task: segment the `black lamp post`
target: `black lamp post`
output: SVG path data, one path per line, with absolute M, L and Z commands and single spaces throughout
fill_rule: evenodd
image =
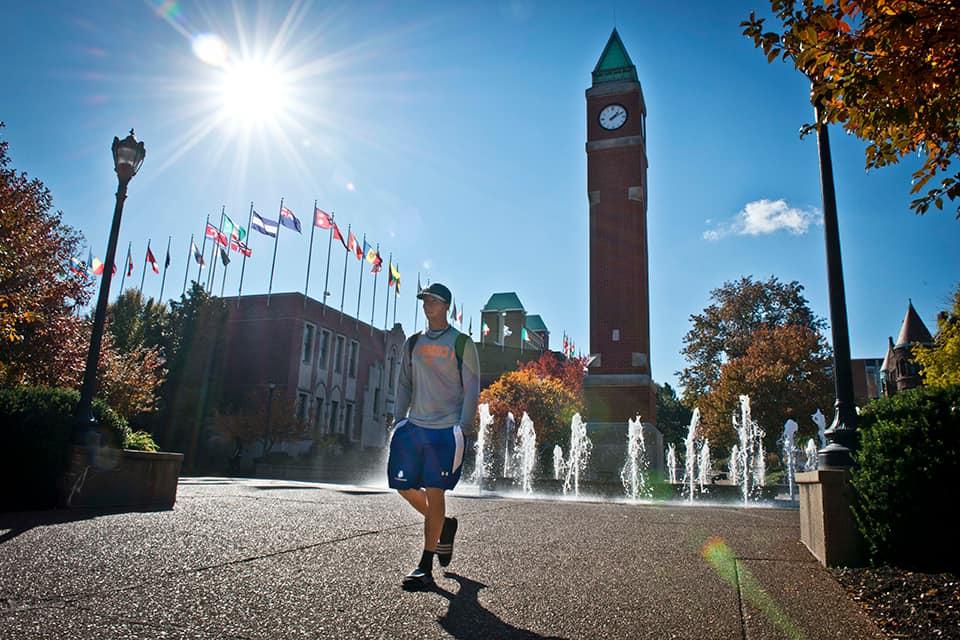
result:
M 96 438 L 97 423 L 92 411 L 92 402 L 96 384 L 96 377 L 114 265 L 123 206 L 129 181 L 138 171 L 145 157 L 145 149 L 143 143 L 136 140 L 132 128 L 129 135 L 122 141 L 115 137 L 112 146 L 115 169 L 118 179 L 118 189 L 116 195 L 116 201 L 102 278 L 92 325 L 91 338 L 83 379 L 80 399 L 77 407 L 74 440 L 77 444 L 85 444 L 89 438 Z
M 856 422 L 857 417 L 854 404 L 851 361 L 838 223 L 827 123 L 822 118 L 822 108 L 819 99 L 814 99 L 814 108 L 816 121 L 823 207 L 831 326 L 834 360 L 834 370 L 836 401 L 833 422 L 825 432 L 829 444 L 818 452 L 818 468 L 843 469 L 853 466 L 852 454 L 857 445 Z

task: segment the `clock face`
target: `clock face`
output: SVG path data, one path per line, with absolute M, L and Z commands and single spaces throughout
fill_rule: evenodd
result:
M 612 104 L 603 108 L 598 116 L 599 123 L 605 130 L 614 130 L 620 128 L 626 121 L 628 116 L 626 108 L 618 104 Z

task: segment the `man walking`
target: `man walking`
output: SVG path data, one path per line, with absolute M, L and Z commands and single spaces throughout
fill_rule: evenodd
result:
M 446 517 L 445 491 L 454 489 L 461 476 L 464 444 L 462 427 L 471 428 L 476 414 L 479 391 L 479 360 L 474 342 L 446 322 L 452 295 L 446 286 L 435 282 L 419 293 L 427 323 L 426 331 L 411 336 L 405 343 L 401 363 L 395 413 L 396 421 L 391 439 L 388 466 L 389 486 L 397 490 L 410 505 L 424 516 L 424 546 L 419 565 L 403 579 L 403 588 L 409 590 L 427 589 L 433 585 L 432 566 L 435 555 L 442 566 L 447 566 L 452 558 L 454 540 L 458 524 L 456 519 Z

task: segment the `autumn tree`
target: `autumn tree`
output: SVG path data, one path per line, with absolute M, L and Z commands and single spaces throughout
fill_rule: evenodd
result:
M 825 328 L 825 321 L 812 313 L 803 294 L 803 287 L 798 282 L 782 283 L 773 275 L 766 281 L 754 281 L 749 275 L 734 282 L 727 282 L 711 292 L 712 303 L 699 314 L 691 316 L 692 327 L 683 338 L 684 347 L 682 353 L 690 365 L 678 373 L 680 384 L 684 387 L 683 400 L 686 407 L 696 407 L 703 396 L 711 392 L 719 381 L 722 365 L 744 355 L 752 343 L 757 330 L 766 327 L 797 325 L 807 327 L 819 333 Z
M 664 443 L 680 443 L 685 438 L 692 415 L 692 411 L 680 401 L 674 389 L 667 383 L 656 385 L 656 405 L 657 427 L 663 435 Z
M 832 379 L 832 355 L 824 337 L 816 330 L 804 325 L 791 324 L 780 326 L 764 326 L 753 332 L 752 339 L 743 354 L 721 365 L 719 381 L 700 400 L 702 435 L 709 439 L 712 448 L 727 450 L 735 441 L 736 437 L 732 424 L 732 415 L 739 410 L 739 395 L 750 396 L 752 417 L 765 431 L 764 445 L 767 451 L 780 451 L 778 443 L 785 421 L 793 418 L 799 425 L 798 440 L 816 435 L 816 427 L 809 417 L 818 409 L 829 415 L 834 402 L 834 387 Z
M 954 291 L 952 309 L 941 311 L 937 319 L 938 328 L 932 346 L 927 347 L 920 345 L 914 346 L 913 353 L 917 363 L 921 365 L 921 375 L 925 385 L 941 387 L 960 385 L 960 284 Z
M 13 169 L 8 154 L 8 142 L 0 140 L 0 385 L 11 386 L 28 384 L 53 386 L 62 385 L 71 373 L 83 369 L 87 344 L 84 340 L 84 322 L 75 312 L 89 301 L 93 287 L 85 269 L 71 269 L 71 258 L 78 255 L 82 240 L 80 234 L 62 222 L 62 213 L 52 210 L 52 195 L 41 181 Z
M 954 164 L 960 153 L 960 20 L 960 0 L 827 0 L 823 1 L 771 0 L 772 11 L 780 25 L 768 32 L 765 18 L 758 18 L 754 12 L 742 23 L 743 33 L 764 51 L 770 63 L 779 57 L 790 62 L 812 80 L 812 100 L 822 106 L 821 121 L 841 124 L 845 130 L 866 141 L 865 160 L 868 169 L 894 164 L 907 155 L 923 157 L 923 164 L 913 175 L 911 194 L 918 194 L 938 173 L 942 175 L 939 184 L 911 202 L 911 209 L 922 215 L 932 206 L 942 209 L 944 197 L 954 200 L 960 196 L 960 173 Z M 801 132 L 808 133 L 815 125 L 806 125 Z M 960 202 L 956 214 L 960 219 Z
M 491 414 L 496 417 L 490 436 L 495 443 L 503 439 L 503 424 L 508 412 L 513 412 L 518 425 L 523 413 L 527 413 L 533 422 L 539 448 L 552 448 L 556 443 L 565 446 L 569 433 L 569 426 L 574 414 L 583 411 L 582 399 L 557 378 L 550 376 L 541 376 L 529 370 L 506 372 L 480 394 L 480 402 L 489 404 Z
M 583 379 L 585 374 L 585 358 L 567 358 L 550 351 L 544 351 L 538 359 L 524 363 L 519 369 L 540 377 L 551 377 L 557 379 L 568 389 L 577 396 L 582 396 Z

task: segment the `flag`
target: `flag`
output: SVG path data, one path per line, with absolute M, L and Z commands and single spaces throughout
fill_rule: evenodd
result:
M 454 302 L 450 311 L 450 312 L 449 316 L 451 320 L 456 320 L 457 312 L 457 307 L 455 302 Z
M 489 335 L 490 331 L 490 329 L 488 325 L 484 322 L 482 324 L 482 335 L 485 336 Z
M 194 257 L 195 261 L 202 266 L 205 264 L 204 258 L 200 250 L 195 243 L 192 243 L 192 250 Z M 132 267 L 132 261 L 131 264 Z
M 206 238 L 216 239 L 219 233 L 216 227 L 208 222 L 206 225 L 205 234 Z
M 70 269 L 73 273 L 78 275 L 82 275 L 86 273 L 86 264 L 81 260 L 75 257 L 70 257 L 71 264 Z
M 390 263 L 390 278 L 397 289 L 397 293 L 399 293 L 399 289 L 401 277 L 398 269 L 396 264 Z
M 372 260 L 373 264 L 371 271 L 373 273 L 379 273 L 382 268 L 382 258 L 377 250 L 374 255 L 374 259 Z M 369 261 L 369 254 L 368 259 Z
M 88 257 L 85 266 L 87 273 L 92 273 L 93 263 L 92 249 L 88 249 Z
M 128 251 L 127 260 L 127 271 L 126 276 L 131 277 L 133 273 L 134 269 L 134 265 L 131 254 Z
M 378 254 L 376 252 L 374 248 L 368 243 L 364 240 L 363 252 L 367 261 L 370 263 L 375 263 Z
M 353 252 L 356 256 L 358 260 L 362 260 L 363 254 L 358 241 L 354 233 L 351 231 L 349 232 L 347 250 Z
M 470 317 L 468 328 L 468 335 L 472 337 L 472 316 Z
M 289 228 L 293 229 L 299 233 L 301 232 L 301 224 L 292 211 L 285 207 L 281 207 L 280 214 L 280 223 Z
M 504 338 L 509 336 L 512 335 L 512 332 L 508 325 L 504 324 L 503 330 L 503 334 Z
M 462 314 L 463 316 L 462 304 L 457 314 L 457 322 L 459 322 L 462 326 Z
M 241 241 L 245 239 L 246 235 L 246 230 L 232 221 L 228 216 L 224 215 L 224 220 L 223 231 L 234 240 Z
M 252 214 L 250 228 L 270 237 L 276 237 L 278 230 L 278 223 L 269 219 L 261 217 L 255 210 Z
M 91 272 L 95 275 L 102 275 L 104 268 L 104 263 L 100 259 L 95 257 L 92 262 Z
M 230 259 L 228 253 L 225 249 L 222 248 L 219 250 L 221 259 L 223 265 L 226 266 L 230 263 Z
M 146 259 L 151 265 L 151 267 L 155 274 L 159 274 L 159 266 L 149 246 L 148 246 L 147 250 Z
M 334 227 L 334 223 L 329 214 L 318 208 L 315 208 L 314 217 L 314 225 L 319 228 L 326 229 Z
M 217 237 L 217 243 L 221 245 L 221 246 L 225 248 L 229 246 L 229 242 L 226 234 L 218 232 Z
M 527 331 L 526 327 L 522 327 L 521 330 L 521 340 L 522 342 L 529 341 L 529 335 Z
M 230 244 L 230 249 L 241 253 L 247 257 L 251 257 L 253 251 L 242 241 L 232 240 Z
M 333 238 L 340 241 L 342 245 L 343 245 L 345 249 L 350 250 L 336 223 L 334 223 L 332 227 L 333 231 Z
M 165 262 L 164 267 L 165 269 L 169 267 L 171 262 L 171 258 L 170 253 L 168 247 L 166 254 Z

